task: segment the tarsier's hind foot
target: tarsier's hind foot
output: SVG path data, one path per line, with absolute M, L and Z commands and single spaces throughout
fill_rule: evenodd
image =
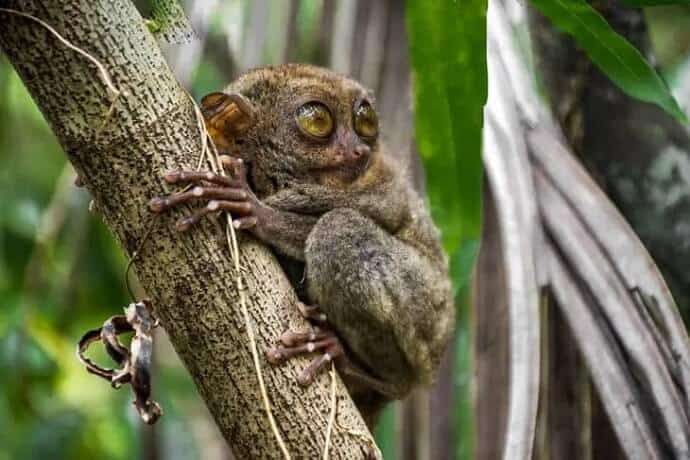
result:
M 326 315 L 318 306 L 308 305 L 298 302 L 297 306 L 303 317 L 315 325 L 314 330 L 297 332 L 288 330 L 282 334 L 277 345 L 266 352 L 266 358 L 270 363 L 275 365 L 285 362 L 294 357 L 308 354 L 319 353 L 303 371 L 297 377 L 298 383 L 303 386 L 308 386 L 329 363 L 333 362 L 341 374 L 358 385 L 368 388 L 392 399 L 399 398 L 398 390 L 393 386 L 376 378 L 349 359 L 341 341 L 337 334 L 328 324 Z
M 321 370 L 325 368 L 328 364 L 344 355 L 343 349 L 337 336 L 332 330 L 316 329 L 318 330 L 301 332 L 287 331 L 280 336 L 280 344 L 268 350 L 266 354 L 267 359 L 270 363 L 275 364 L 284 362 L 295 356 L 314 353 L 321 353 L 298 375 L 297 380 L 300 385 L 307 386 L 314 380 Z
M 221 211 L 231 212 L 235 218 L 233 224 L 237 229 L 249 228 L 256 225 L 257 220 L 255 216 L 257 209 L 258 201 L 250 189 L 247 180 L 247 173 L 245 163 L 240 159 L 223 155 L 221 160 L 224 170 L 230 172 L 230 177 L 209 171 L 176 170 L 164 174 L 165 181 L 172 184 L 183 184 L 188 186 L 183 191 L 164 196 L 153 198 L 149 203 L 149 208 L 152 212 L 160 213 L 184 204 L 189 204 L 199 201 L 207 201 L 206 205 L 196 210 L 189 216 L 179 219 L 176 224 L 176 228 L 180 231 L 185 231 L 202 220 L 204 216 Z

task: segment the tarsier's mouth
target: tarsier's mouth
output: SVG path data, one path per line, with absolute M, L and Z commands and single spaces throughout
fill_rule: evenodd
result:
M 315 171 L 325 171 L 334 172 L 340 170 L 346 170 L 363 172 L 367 169 L 370 163 L 372 154 L 368 152 L 367 153 L 356 156 L 352 154 L 338 154 L 330 161 L 312 169 Z
M 343 182 L 352 182 L 364 174 L 369 168 L 371 164 L 371 155 L 364 155 L 355 159 L 350 158 L 346 160 L 340 160 L 328 165 L 321 166 L 311 169 L 323 179 L 333 178 Z

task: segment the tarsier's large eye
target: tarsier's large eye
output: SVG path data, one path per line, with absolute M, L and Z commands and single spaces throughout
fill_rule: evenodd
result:
M 358 135 L 367 139 L 374 139 L 378 134 L 378 118 L 375 111 L 368 101 L 364 101 L 355 107 L 354 114 L 354 128 Z
M 332 134 L 334 127 L 334 122 L 330 111 L 327 106 L 322 103 L 316 101 L 312 101 L 306 103 L 298 108 L 296 112 L 296 120 L 299 128 L 307 135 L 318 138 L 326 138 Z

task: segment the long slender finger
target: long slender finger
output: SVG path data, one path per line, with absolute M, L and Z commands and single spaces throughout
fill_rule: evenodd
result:
M 236 181 L 228 177 L 208 171 L 173 170 L 168 172 L 163 175 L 164 180 L 169 183 L 184 183 L 204 181 L 227 187 L 234 187 L 238 185 Z
M 209 187 L 197 186 L 188 191 L 176 194 L 160 197 L 153 198 L 149 203 L 149 209 L 154 212 L 162 212 L 178 205 L 192 201 L 202 199 L 239 200 L 245 200 L 248 198 L 247 193 L 243 190 L 238 188 L 220 187 Z
M 298 375 L 297 380 L 300 385 L 305 386 L 311 384 L 320 371 L 336 357 L 334 353 L 338 353 L 339 347 L 331 347 L 323 354 L 315 359 Z
M 224 169 L 230 172 L 233 177 L 244 181 L 246 174 L 246 166 L 244 161 L 240 158 L 233 157 L 226 155 L 221 155 L 219 158 L 222 165 Z
M 333 338 L 329 338 L 327 339 L 304 343 L 300 345 L 288 347 L 279 346 L 271 349 L 266 353 L 267 360 L 272 364 L 276 364 L 289 359 L 295 356 L 331 348 L 337 341 Z
M 248 229 L 256 226 L 258 222 L 257 218 L 254 216 L 248 216 L 239 218 L 233 220 L 232 224 L 235 229 L 240 230 Z
M 179 219 L 176 224 L 177 231 L 186 231 L 201 220 L 205 215 L 218 211 L 227 211 L 239 214 L 246 214 L 252 211 L 251 204 L 245 201 L 222 201 L 212 200 L 204 207 L 197 210 L 189 216 Z
M 312 321 L 323 324 L 327 323 L 327 316 L 321 309 L 318 305 L 307 305 L 302 302 L 297 301 L 297 307 L 303 317 Z
M 281 343 L 287 347 L 293 347 L 300 344 L 322 340 L 334 337 L 333 333 L 329 331 L 310 331 L 302 332 L 286 331 L 280 338 Z

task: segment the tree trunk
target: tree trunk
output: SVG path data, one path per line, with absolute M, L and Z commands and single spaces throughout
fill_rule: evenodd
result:
M 154 220 L 146 208 L 149 198 L 172 191 L 161 181 L 162 172 L 176 167 L 196 168 L 202 142 L 191 101 L 172 75 L 155 42 L 134 6 L 127 0 L 40 0 L 0 2 L 0 7 L 17 9 L 40 18 L 73 44 L 94 56 L 107 70 L 121 94 L 114 104 L 114 111 L 101 131 L 111 101 L 98 69 L 91 61 L 63 44 L 37 21 L 0 11 L 0 44 L 17 70 L 95 200 L 97 210 L 131 257 L 148 230 L 153 230 L 135 263 L 136 274 L 156 307 L 156 312 L 226 439 L 240 458 L 277 458 L 281 454 L 265 413 L 250 349 L 250 344 L 234 283 L 236 276 L 222 231 L 210 221 L 188 234 L 176 233 L 172 224 L 182 213 L 171 212 Z M 327 424 L 330 414 L 330 380 L 326 372 L 305 390 L 294 379 L 307 362 L 303 357 L 279 368 L 269 367 L 262 354 L 286 328 L 306 328 L 294 305 L 295 293 L 268 249 L 249 238 L 242 238 L 240 250 L 252 327 L 255 333 L 262 371 L 278 428 L 292 456 L 296 458 L 317 458 L 323 454 Z M 337 419 L 331 439 L 331 458 L 364 458 L 373 441 L 339 378 L 337 382 Z M 343 427 L 362 433 L 364 437 L 346 431 Z M 154 392 L 166 391 L 154 383 Z
M 690 228 L 687 217 L 690 213 L 690 136 L 686 128 L 657 106 L 634 99 L 626 95 L 592 64 L 571 38 L 555 30 L 546 18 L 532 10 L 530 17 L 530 25 L 539 72 L 542 76 L 551 107 L 571 146 L 638 234 L 658 264 L 687 322 L 690 318 Z M 615 30 L 628 40 L 653 62 L 646 21 L 641 9 L 621 6 L 619 2 L 613 2 L 600 10 Z

